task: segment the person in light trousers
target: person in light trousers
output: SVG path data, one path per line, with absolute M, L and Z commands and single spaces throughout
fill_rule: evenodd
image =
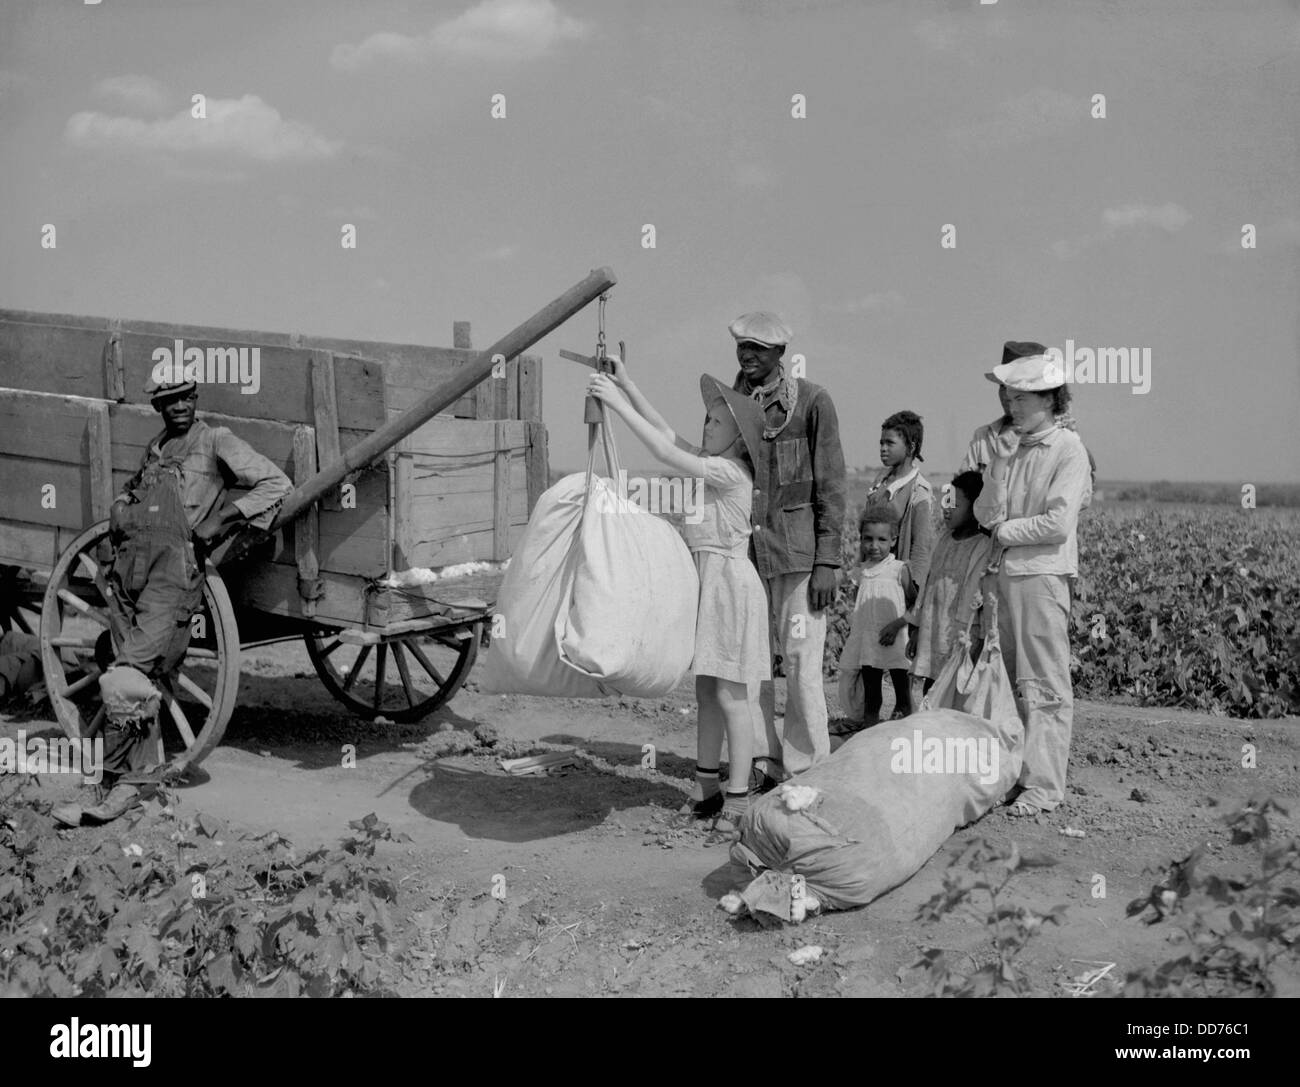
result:
M 1024 760 L 1010 815 L 1024 818 L 1053 810 L 1064 800 L 1073 716 L 1069 630 L 1071 598 L 1069 580 L 1077 575 L 1077 521 L 1090 487 L 1089 457 L 1076 432 L 1058 421 L 1067 415 L 1070 396 L 1059 361 L 1045 352 L 997 366 L 985 376 L 1005 387 L 1011 423 L 1019 437 L 1011 455 L 994 454 L 984 472 L 984 487 L 973 508 L 978 522 L 991 531 L 997 572 L 999 634 L 1006 667 L 1014 684 L 1025 731 Z

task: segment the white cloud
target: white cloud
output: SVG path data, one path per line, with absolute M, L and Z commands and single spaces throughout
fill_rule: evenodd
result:
M 1166 203 L 1161 205 L 1130 204 L 1104 210 L 1101 217 L 1103 226 L 1101 231 L 1076 238 L 1057 240 L 1051 247 L 1054 254 L 1061 260 L 1069 259 L 1091 246 L 1111 239 L 1121 232 L 1146 227 L 1160 229 L 1170 233 L 1177 233 L 1192 218 L 1185 208 L 1173 203 Z
M 345 71 L 354 71 L 373 63 L 385 61 L 426 62 L 436 57 L 457 57 L 475 60 L 520 61 L 536 59 L 549 53 L 564 40 L 584 40 L 590 33 L 590 24 L 563 14 L 552 0 L 484 0 L 455 17 L 439 24 L 426 34 L 414 36 L 390 32 L 375 33 L 356 45 L 345 43 L 335 46 L 331 56 L 332 66 Z
M 72 115 L 65 128 L 65 140 L 74 146 L 83 148 L 218 154 L 267 162 L 316 160 L 334 157 L 342 148 L 342 142 L 328 139 L 315 132 L 309 125 L 284 119 L 278 111 L 254 94 L 235 99 L 208 98 L 205 119 L 194 118 L 187 109 L 167 119 L 150 120 L 85 111 Z
M 96 98 L 138 113 L 164 113 L 169 105 L 169 100 L 165 87 L 158 81 L 149 76 L 128 74 L 106 78 L 95 85 L 93 93 Z
M 843 314 L 855 314 L 899 310 L 905 305 L 905 298 L 900 292 L 892 290 L 881 292 L 873 292 L 860 298 L 841 303 L 824 303 L 819 307 L 823 312 Z
M 494 249 L 480 253 L 479 259 L 486 261 L 506 261 L 514 258 L 519 253 L 519 246 L 512 244 L 504 244 Z

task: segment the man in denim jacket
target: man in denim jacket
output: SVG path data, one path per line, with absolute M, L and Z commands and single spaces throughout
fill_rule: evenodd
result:
M 754 397 L 765 410 L 764 461 L 757 469 L 753 507 L 752 557 L 768 591 L 773 653 L 781 655 L 788 686 L 783 735 L 776 734 L 773 684 L 764 682 L 761 693 L 762 722 L 755 721 L 755 761 L 768 760 L 766 787 L 782 776 L 774 762 L 788 775 L 803 771 L 829 754 L 828 720 L 822 671 L 828 607 L 834 602 L 841 559 L 841 530 L 845 505 L 845 468 L 834 405 L 824 388 L 789 374 L 781 359 L 792 333 L 775 313 L 757 312 L 743 315 L 731 324 L 740 370 L 733 388 Z

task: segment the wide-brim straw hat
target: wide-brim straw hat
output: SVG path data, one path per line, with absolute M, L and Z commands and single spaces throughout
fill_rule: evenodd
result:
M 720 400 L 726 405 L 736 424 L 756 474 L 763 462 L 765 448 L 763 434 L 765 422 L 763 410 L 755 400 L 731 388 L 711 375 L 703 374 L 700 379 L 701 394 L 707 408 Z

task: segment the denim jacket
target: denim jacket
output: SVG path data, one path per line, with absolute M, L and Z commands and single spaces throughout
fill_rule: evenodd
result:
M 763 439 L 764 464 L 757 465 L 752 515 L 754 563 L 765 580 L 786 573 L 810 573 L 815 565 L 840 568 L 846 484 L 844 462 L 835 407 L 827 391 L 799 377 L 797 401 L 785 427 L 774 439 Z M 786 418 L 777 390 L 763 402 L 768 427 L 778 427 Z M 743 374 L 738 374 L 733 389 L 747 393 Z

